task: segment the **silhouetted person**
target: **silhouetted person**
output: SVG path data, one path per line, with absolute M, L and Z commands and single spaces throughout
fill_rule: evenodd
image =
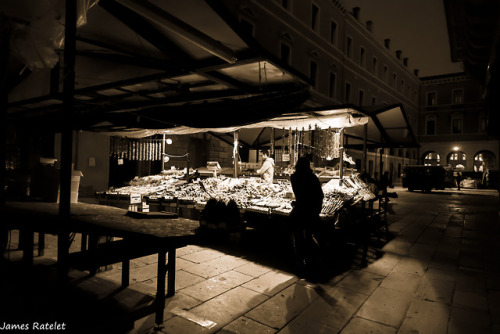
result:
M 381 191 L 384 196 L 387 194 L 387 189 L 390 185 L 389 172 L 385 171 L 387 172 L 384 172 L 380 179 L 378 189 Z
M 291 214 L 293 225 L 293 234 L 295 241 L 295 248 L 297 264 L 300 266 L 299 270 L 303 270 L 309 257 L 313 240 L 312 233 L 319 228 L 320 221 L 319 216 L 322 208 L 324 196 L 319 179 L 313 172 L 310 166 L 310 161 L 306 158 L 299 158 L 295 167 L 295 171 L 290 178 L 293 191 L 295 195 L 295 200 L 292 204 L 293 208 Z
M 485 188 L 489 189 L 490 179 L 490 173 L 489 169 L 485 169 L 485 170 L 482 176 L 482 183 Z
M 461 184 L 460 186 L 462 179 L 462 174 L 461 172 L 457 172 L 456 178 L 457 186 L 457 190 L 460 190 L 460 188 Z

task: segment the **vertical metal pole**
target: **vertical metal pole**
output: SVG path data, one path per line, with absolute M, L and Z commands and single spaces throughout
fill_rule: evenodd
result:
M 339 168 L 339 176 L 340 180 L 339 184 L 342 185 L 343 175 L 343 167 L 344 149 L 344 131 L 343 127 L 340 131 L 340 145 Z
M 1 195 L 0 202 L 0 207 L 5 204 L 6 157 L 7 129 L 7 109 L 8 99 L 7 78 L 9 58 L 10 48 L 10 26 L 4 19 L 0 19 L 0 137 L 0 165 L 1 163 L 0 169 L 1 173 L 0 178 L 0 191 Z
M 64 57 L 63 106 L 61 117 L 61 125 L 63 125 L 61 141 L 61 160 L 60 183 L 60 201 L 59 212 L 60 224 L 58 236 L 58 278 L 64 281 L 67 279 L 68 271 L 67 259 L 69 251 L 69 233 L 67 228 L 61 224 L 69 224 L 70 214 L 71 181 L 72 171 L 73 126 L 74 124 L 74 97 L 76 45 L 76 1 L 72 0 L 66 0 L 65 36 Z
M 364 124 L 364 129 L 363 148 L 363 153 L 362 170 L 365 171 L 366 171 L 367 167 L 367 138 L 368 128 L 368 124 Z
M 239 159 L 239 134 L 238 130 L 235 130 L 234 133 L 234 177 L 237 178 L 238 178 L 239 172 L 239 167 L 238 163 Z
M 380 148 L 380 155 L 379 159 L 380 157 L 379 166 L 379 178 L 381 178 L 383 173 L 383 158 L 384 148 Z
M 270 151 L 271 157 L 275 159 L 275 128 L 271 128 L 271 153 Z
M 162 146 L 161 163 L 161 171 L 164 171 L 165 169 L 165 164 L 164 160 L 166 151 L 166 141 L 165 134 L 163 134 Z

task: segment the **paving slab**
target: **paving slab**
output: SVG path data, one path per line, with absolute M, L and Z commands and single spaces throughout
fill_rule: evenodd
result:
M 193 250 L 194 251 L 184 255 L 178 255 L 178 257 L 182 258 L 189 261 L 196 263 L 201 263 L 224 256 L 225 254 L 219 251 L 210 249 L 204 249 L 200 250 L 198 249 L 197 251 Z
M 407 255 L 412 244 L 412 240 L 411 242 L 407 237 L 397 236 L 397 237 L 390 241 L 382 247 L 382 251 L 387 253 L 403 255 Z
M 435 334 L 446 334 L 448 328 L 449 310 L 449 306 L 444 304 L 421 300 L 416 300 L 411 303 L 405 318 L 397 334 L 412 334 L 416 333 Z
M 358 317 L 354 317 L 340 333 L 343 334 L 359 334 L 363 333 L 378 334 L 395 334 L 397 331 L 397 329 L 389 326 L 365 319 Z
M 242 316 L 232 322 L 226 326 L 221 329 L 218 333 L 223 334 L 273 334 L 277 332 L 276 329 L 274 329 L 244 316 Z
M 412 294 L 382 287 L 378 287 L 363 305 L 357 313 L 356 315 L 363 318 L 374 321 L 394 327 L 396 327 L 400 325 L 408 308 L 412 299 Z
M 488 311 L 488 303 L 487 299 L 485 295 L 472 292 L 468 292 L 457 290 L 455 290 L 453 301 L 453 306 L 458 306 L 467 307 L 484 311 Z
M 191 266 L 184 268 L 184 270 L 202 277 L 208 278 L 216 276 L 224 272 L 232 270 L 240 266 L 242 266 L 248 263 L 247 260 L 229 255 L 223 255 L 206 261 L 195 266 Z
M 422 279 L 421 276 L 413 273 L 409 273 L 398 271 L 393 271 L 386 277 L 380 285 L 382 287 L 404 292 L 414 293 L 417 289 Z
M 368 294 L 372 293 L 381 283 L 386 277 L 361 270 L 354 270 L 341 280 L 338 284 L 338 286 L 344 287 L 361 293 Z
M 264 294 L 268 296 L 272 296 L 282 290 L 291 285 L 299 280 L 295 275 L 284 272 L 277 270 L 273 270 L 261 276 L 242 285 L 244 287 L 260 293 Z
M 256 307 L 269 298 L 269 297 L 262 294 L 243 287 L 236 287 L 223 294 L 211 299 L 204 303 L 189 310 L 198 317 L 207 319 L 216 323 L 215 329 L 220 329 L 228 324 Z
M 402 256 L 396 254 L 392 254 L 386 253 L 381 258 L 362 269 L 364 271 L 383 276 L 387 276 L 393 269 L 396 265 L 402 258 Z
M 250 262 L 248 263 L 243 265 L 234 269 L 234 270 L 247 275 L 254 277 L 258 277 L 263 275 L 273 270 L 273 268 L 255 263 L 254 262 Z
M 412 274 L 420 276 L 423 276 L 427 270 L 428 263 L 420 259 L 409 257 L 403 257 L 394 267 L 392 271 L 393 272 L 405 273 Z
M 229 271 L 219 275 L 195 284 L 180 290 L 183 293 L 190 296 L 202 301 L 206 301 L 231 289 L 253 279 L 253 277 L 234 271 Z
M 440 279 L 430 278 L 435 276 L 430 275 L 428 276 L 426 275 L 422 280 L 416 292 L 417 297 L 423 300 L 451 305 L 455 286 L 455 283 L 452 281 Z
M 281 330 L 280 333 L 326 333 L 339 332 L 352 317 L 368 297 L 364 294 L 340 287 L 329 288 L 327 291 L 317 287 L 315 290 L 320 297 Z
M 300 284 L 293 284 L 260 305 L 245 314 L 247 317 L 273 328 L 278 329 L 283 327 L 305 309 L 313 302 L 319 298 L 319 295 L 312 289 Z
M 165 300 L 165 304 L 164 313 L 163 311 L 164 322 L 176 316 L 175 314 L 171 313 L 171 310 L 177 308 L 182 308 L 187 310 L 201 304 L 201 301 L 193 298 L 182 293 L 176 293 L 175 295 Z M 130 334 L 139 333 L 143 333 L 147 331 L 151 330 L 156 326 L 155 322 L 156 318 L 156 314 L 150 314 L 146 316 L 135 321 L 133 330 Z
M 426 262 L 429 262 L 430 260 L 433 256 L 437 249 L 437 245 L 430 244 L 417 242 L 410 247 L 408 254 L 410 256 Z
M 175 290 L 178 291 L 184 288 L 188 287 L 205 280 L 203 277 L 196 275 L 190 273 L 183 270 L 178 270 L 180 271 L 176 271 Z M 155 277 L 150 280 L 146 281 L 140 284 L 149 286 L 154 292 L 156 295 L 157 281 L 157 277 Z M 165 279 L 167 285 L 168 277 L 168 273 Z
M 453 307 L 451 313 L 448 334 L 456 334 L 485 333 L 491 333 L 491 325 L 490 314 L 477 310 L 459 307 Z

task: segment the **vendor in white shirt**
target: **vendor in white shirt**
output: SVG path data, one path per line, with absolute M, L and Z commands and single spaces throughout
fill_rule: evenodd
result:
M 273 182 L 274 172 L 274 166 L 275 164 L 273 158 L 269 158 L 269 152 L 267 149 L 263 149 L 265 150 L 262 150 L 262 156 L 264 160 L 262 167 L 256 172 L 260 175 L 264 181 L 271 183 Z

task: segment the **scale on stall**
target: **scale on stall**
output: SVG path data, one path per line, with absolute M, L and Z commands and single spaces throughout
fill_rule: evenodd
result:
M 208 170 L 213 172 L 213 177 L 217 177 L 217 170 L 218 172 L 221 168 L 219 162 L 215 161 L 208 161 L 206 166 Z

